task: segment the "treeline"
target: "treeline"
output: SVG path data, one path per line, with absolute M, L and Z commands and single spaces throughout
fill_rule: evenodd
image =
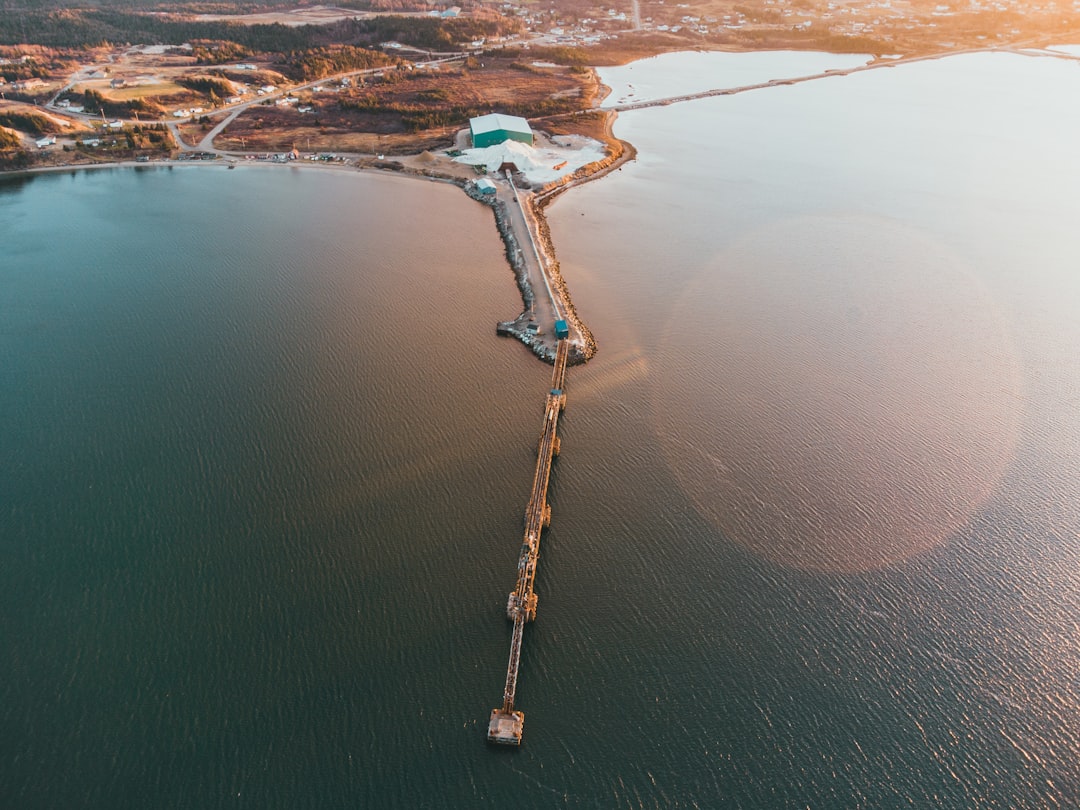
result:
M 186 88 L 210 97 L 211 101 L 220 101 L 233 95 L 234 89 L 232 83 L 225 79 L 208 76 L 184 76 L 175 79 L 176 83 Z
M 391 65 L 394 61 L 381 52 L 350 46 L 338 46 L 321 48 L 289 54 L 283 59 L 280 66 L 283 73 L 295 80 L 304 82 L 316 80 L 330 75 Z
M 21 140 L 18 134 L 10 129 L 0 127 L 0 150 L 12 149 L 21 147 Z
M 365 46 L 392 39 L 416 47 L 434 50 L 452 48 L 459 43 L 519 30 L 521 23 L 501 17 L 489 18 L 380 17 L 368 20 L 345 20 L 330 24 L 293 27 L 278 24 L 249 26 L 225 21 L 200 22 L 171 15 L 151 15 L 108 9 L 73 9 L 54 11 L 29 11 L 19 14 L 0 14 L 0 45 L 31 43 L 64 48 L 86 48 L 111 43 L 130 43 L 177 45 L 199 41 L 228 43 L 230 47 L 251 52 L 284 54 L 337 45 Z M 212 59 L 213 50 L 207 46 L 200 55 Z
M 197 64 L 208 65 L 215 65 L 239 61 L 247 58 L 252 54 L 249 49 L 238 43 L 230 41 L 194 40 L 190 43 L 192 47 L 192 54 Z
M 167 152 L 175 147 L 175 142 L 171 134 L 164 124 L 127 126 L 115 136 L 115 144 L 108 144 L 112 149 L 134 154 L 135 151 Z M 81 136 L 75 139 L 76 148 L 84 148 L 88 136 Z M 102 148 L 100 143 L 96 149 Z M 98 140 L 98 135 L 92 138 Z
M 465 124 L 471 118 L 488 112 L 487 108 L 469 105 L 452 105 L 439 108 L 428 107 L 421 103 L 397 102 L 383 101 L 373 94 L 366 94 L 351 98 L 338 99 L 339 110 L 361 112 L 379 115 L 391 115 L 399 118 L 405 130 L 413 133 L 439 127 Z
M 583 48 L 579 47 L 557 46 L 541 46 L 531 47 L 527 50 L 517 46 L 501 48 L 497 51 L 498 55 L 513 59 L 521 59 L 530 61 L 544 61 L 565 66 L 582 67 L 591 64 L 592 55 Z
M 82 104 L 84 111 L 89 114 L 100 114 L 110 118 L 129 118 L 144 115 L 148 117 L 159 117 L 165 113 L 165 109 L 157 103 L 144 99 L 137 98 L 123 101 L 114 101 L 106 98 L 99 92 L 93 89 L 88 89 L 82 95 Z M 70 98 L 77 99 L 79 94 L 70 94 Z
M 851 36 L 832 33 L 828 31 L 811 29 L 785 32 L 760 31 L 750 30 L 739 31 L 737 40 L 742 46 L 761 47 L 776 47 L 780 44 L 788 47 L 826 51 L 834 53 L 887 53 L 895 49 L 895 45 L 867 36 Z
M 502 36 L 522 30 L 522 25 L 519 21 L 501 17 L 488 18 L 462 17 L 443 19 L 430 17 L 379 16 L 371 19 L 348 21 L 356 24 L 358 31 L 367 34 L 372 42 L 392 40 L 415 47 L 432 50 L 452 49 L 461 44 L 484 38 Z
M 27 112 L 16 110 L 5 110 L 0 112 L 0 126 L 11 128 L 28 134 L 37 135 L 51 134 L 59 132 L 61 128 L 58 123 L 47 117 L 33 112 Z
M 12 64 L 0 65 L 0 75 L 8 82 L 14 82 L 34 78 L 39 78 L 44 79 L 49 77 L 50 73 L 49 68 L 45 65 L 40 64 L 34 60 L 29 60 L 22 62 L 17 62 Z
M 178 45 L 195 40 L 227 40 L 256 51 L 281 52 L 303 49 L 313 44 L 312 26 L 294 28 L 278 24 L 245 26 L 237 23 L 184 20 L 173 16 L 156 16 L 106 9 L 82 10 L 28 11 L 21 14 L 0 14 L 0 44 L 35 43 L 54 47 L 77 48 L 98 46 L 107 43 L 129 43 Z
M 94 0 L 94 7 L 123 9 L 133 11 L 144 11 L 201 14 L 240 14 L 260 12 L 270 8 L 278 8 L 282 4 L 277 0 L 239 0 L 235 2 L 212 0 L 206 1 L 198 0 L 174 2 L 173 0 Z M 72 4 L 69 0 L 0 0 L 0 13 L 21 13 L 27 11 L 44 11 L 70 8 Z M 366 0 L 346 0 L 334 4 L 345 7 L 367 9 L 371 4 Z
M 187 2 L 170 0 L 95 0 L 94 7 L 121 9 L 131 11 L 143 11 L 194 14 L 247 14 L 282 8 L 281 0 L 239 0 L 235 2 L 221 2 L 214 0 L 191 0 Z M 423 11 L 431 9 L 426 0 L 336 0 L 333 5 L 340 8 L 364 11 Z M 0 13 L 8 12 L 41 11 L 57 10 L 70 7 L 70 0 L 0 0 Z
M 27 151 L 22 149 L 16 149 L 14 150 L 6 150 L 0 153 L 0 171 L 8 171 L 24 169 L 33 165 L 36 159 L 34 155 Z
M 417 97 L 417 103 L 381 101 L 375 94 L 366 94 L 351 98 L 343 98 L 338 101 L 339 110 L 384 115 L 397 115 L 406 131 L 414 133 L 436 128 L 466 125 L 470 119 L 493 111 L 489 105 L 468 105 L 454 104 L 441 107 L 431 107 L 421 102 L 437 100 L 430 91 L 424 91 Z M 547 99 L 517 104 L 500 105 L 497 112 L 529 118 L 537 118 L 576 111 L 581 108 L 581 100 L 573 98 Z

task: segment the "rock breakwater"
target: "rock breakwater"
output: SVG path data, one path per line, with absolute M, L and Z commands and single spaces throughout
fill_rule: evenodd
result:
M 568 286 L 562 276 L 544 210 L 560 193 L 574 186 L 605 175 L 636 156 L 633 146 L 610 135 L 606 140 L 606 155 L 602 159 L 586 165 L 557 181 L 545 184 L 534 193 L 522 196 L 522 204 L 528 207 L 537 232 L 533 235 L 536 250 L 540 253 L 552 292 L 559 300 L 559 307 L 572 330 L 581 336 L 581 341 L 571 349 L 570 364 L 583 364 L 596 354 L 597 346 L 596 339 L 576 311 Z M 523 246 L 513 227 L 506 203 L 491 194 L 484 194 L 472 184 L 467 184 L 465 190 L 470 197 L 492 208 L 498 230 L 504 242 L 507 259 L 514 273 L 525 308 L 514 320 L 497 323 L 497 333 L 515 338 L 525 345 L 538 357 L 548 362 L 554 362 L 555 343 L 550 336 L 541 334 L 534 317 L 535 292 L 529 277 Z

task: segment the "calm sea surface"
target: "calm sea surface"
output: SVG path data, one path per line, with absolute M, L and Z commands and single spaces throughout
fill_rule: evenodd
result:
M 611 91 L 603 101 L 603 106 L 647 101 L 723 88 L 738 88 L 767 82 L 771 80 L 818 75 L 826 71 L 857 67 L 868 63 L 873 57 L 866 55 L 795 51 L 763 51 L 742 53 L 708 52 L 685 52 L 664 54 L 617 67 L 605 68 L 601 71 L 603 82 Z
M 616 132 L 640 150 L 636 163 L 560 198 L 548 214 L 563 270 L 601 351 L 585 369 L 573 369 L 538 583 L 539 619 L 527 632 L 518 699 L 527 721 L 521 750 L 490 749 L 482 742 L 488 713 L 500 700 L 509 635 L 503 607 L 513 576 L 548 371 L 517 344 L 494 337 L 494 324 L 521 307 L 489 212 L 447 186 L 345 172 L 190 167 L 55 175 L 0 183 L 0 712 L 0 807 L 187 808 L 521 807 L 628 808 L 1040 808 L 1080 804 L 1080 298 L 1078 65 L 1065 59 L 978 55 L 905 66 L 622 115 Z M 649 81 L 666 87 L 662 59 Z

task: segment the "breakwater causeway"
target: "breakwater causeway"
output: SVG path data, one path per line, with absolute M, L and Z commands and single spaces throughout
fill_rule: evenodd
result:
M 497 333 L 518 339 L 536 355 L 547 362 L 554 363 L 559 340 L 555 327 L 557 321 L 565 322 L 568 333 L 568 365 L 576 365 L 588 361 L 598 351 L 595 338 L 576 310 L 567 284 L 561 273 L 544 210 L 562 193 L 574 186 L 605 175 L 635 156 L 632 145 L 608 136 L 607 154 L 602 160 L 586 165 L 572 174 L 536 189 L 521 186 L 510 172 L 496 178 L 495 194 L 484 194 L 472 184 L 466 184 L 466 192 L 474 199 L 492 207 L 496 224 L 505 247 L 507 259 L 515 275 L 525 308 L 516 318 L 497 324 Z

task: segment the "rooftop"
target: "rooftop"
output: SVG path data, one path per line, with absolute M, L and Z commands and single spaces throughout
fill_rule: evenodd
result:
M 473 134 L 480 134 L 500 130 L 505 130 L 531 133 L 531 129 L 525 118 L 503 114 L 494 113 L 470 119 L 470 127 Z

